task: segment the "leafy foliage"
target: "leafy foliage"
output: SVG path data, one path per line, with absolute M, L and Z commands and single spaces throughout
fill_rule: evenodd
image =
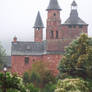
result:
M 3 64 L 4 66 L 3 57 L 6 56 L 6 54 L 5 50 L 0 43 L 0 69 L 2 69 Z
M 23 75 L 23 81 L 26 85 L 26 83 L 30 83 L 30 77 L 28 73 L 29 72 L 25 72 Z
M 24 82 L 29 83 L 33 83 L 36 87 L 45 87 L 45 84 L 46 86 L 49 82 L 56 83 L 56 81 L 55 77 L 52 73 L 48 68 L 48 64 L 44 62 L 40 61 L 37 61 L 33 63 L 32 66 L 31 71 L 30 69 L 27 73 L 23 74 L 26 76 L 23 76 Z M 28 77 L 28 78 L 27 79 L 27 77 Z M 28 81 L 29 81 L 30 82 L 28 82 Z
M 78 76 L 84 78 L 92 78 L 92 38 L 87 38 L 89 37 L 85 34 L 83 34 L 80 36 L 81 37 L 75 40 L 66 48 L 64 56 L 60 62 L 58 69 L 59 69 L 60 73 L 60 74 L 64 75 L 68 75 L 69 77 L 69 75 L 75 77 L 73 76 Z
M 44 87 L 44 88 L 42 92 L 54 92 L 54 91 L 56 88 L 56 84 L 50 83 L 48 84 Z
M 72 77 L 72 79 L 66 78 L 68 79 L 60 80 L 58 82 L 57 87 L 55 91 L 56 92 L 91 92 L 88 86 L 90 84 L 88 82 L 78 78 L 73 79 Z
M 9 90 L 13 90 L 11 89 L 16 90 L 15 92 L 18 90 L 22 92 L 25 92 L 25 86 L 23 84 L 22 78 L 21 78 L 16 75 L 12 75 L 12 74 L 7 72 L 6 75 L 4 73 L 0 73 L 0 88 L 2 88 L 2 91 L 4 87 Z
M 38 87 L 39 85 L 40 87 L 39 83 L 40 85 L 41 79 L 40 75 L 36 72 L 33 71 L 31 74 L 30 79 L 33 84 Z
M 27 89 L 30 91 L 27 92 L 39 92 L 40 89 L 35 87 L 32 83 L 27 85 Z

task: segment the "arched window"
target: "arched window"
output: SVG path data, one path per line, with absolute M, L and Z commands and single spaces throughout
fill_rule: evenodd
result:
M 52 39 L 53 37 L 53 31 L 51 31 L 50 36 Z
M 58 39 L 58 31 L 56 31 L 56 39 Z

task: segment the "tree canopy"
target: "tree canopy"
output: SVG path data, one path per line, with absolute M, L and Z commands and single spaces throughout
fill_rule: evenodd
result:
M 24 73 L 24 74 L 23 78 L 25 83 L 29 83 L 27 82 L 31 83 L 29 82 L 33 83 L 36 87 L 45 87 L 49 82 L 56 83 L 56 81 L 55 77 L 52 73 L 48 68 L 48 63 L 46 63 L 42 61 L 35 61 L 32 65 L 32 67 L 28 72 Z
M 92 76 L 92 38 L 89 38 L 86 34 L 82 34 L 80 37 L 75 40 L 65 49 L 65 53 L 61 61 L 60 61 L 58 69 L 59 69 L 61 75 L 64 76 L 62 75 L 66 75 L 70 76 L 68 75 L 75 77 L 73 76 L 78 76 L 84 78 L 90 78 L 91 80 Z
M 59 80 L 57 84 L 57 88 L 56 88 L 55 92 L 91 92 L 89 86 L 88 87 L 89 83 L 88 82 L 83 80 L 79 78 L 73 78 L 75 79 L 71 78 L 67 78 L 63 80 Z
M 7 55 L 6 54 L 5 50 L 1 44 L 0 42 L 0 69 L 1 69 L 4 63 L 3 61 L 3 57 Z
M 5 73 L 0 73 L 0 89 L 1 91 L 0 92 L 2 92 L 4 89 L 5 87 L 8 91 L 9 89 L 9 92 L 15 91 L 16 92 L 26 92 L 25 86 L 24 86 L 22 78 L 21 78 L 16 75 L 12 75 L 11 73 L 7 72 L 4 74 Z

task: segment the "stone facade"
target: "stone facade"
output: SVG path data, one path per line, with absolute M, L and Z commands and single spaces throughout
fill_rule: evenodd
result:
M 34 42 L 25 42 L 17 41 L 17 39 L 18 38 L 14 37 L 14 41 L 12 43 L 12 72 L 15 72 L 21 75 L 26 71 L 32 67 L 32 63 L 35 62 L 40 61 L 49 63 L 48 64 L 48 68 L 52 71 L 54 75 L 56 75 L 58 74 L 58 70 L 57 69 L 59 61 L 61 60 L 63 55 L 65 46 L 69 45 L 69 44 L 72 40 L 76 38 L 82 33 L 87 33 L 87 30 L 88 26 L 84 21 L 79 18 L 77 10 L 77 5 L 75 1 L 73 1 L 72 5 L 71 3 L 72 7 L 71 12 L 69 17 L 65 22 L 64 24 L 61 23 L 60 12 L 62 10 L 59 5 L 57 1 L 58 0 L 50 0 L 49 7 L 48 5 L 47 12 L 48 10 L 47 17 L 46 34 L 46 39 L 47 40 L 43 41 L 43 30 L 44 26 L 39 12 L 38 13 L 34 27 Z

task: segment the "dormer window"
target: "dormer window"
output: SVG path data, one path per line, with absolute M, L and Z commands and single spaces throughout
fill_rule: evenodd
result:
M 25 58 L 25 64 L 29 64 L 29 57 L 27 55 Z
M 28 50 L 30 50 L 30 46 L 29 45 L 25 48 Z

